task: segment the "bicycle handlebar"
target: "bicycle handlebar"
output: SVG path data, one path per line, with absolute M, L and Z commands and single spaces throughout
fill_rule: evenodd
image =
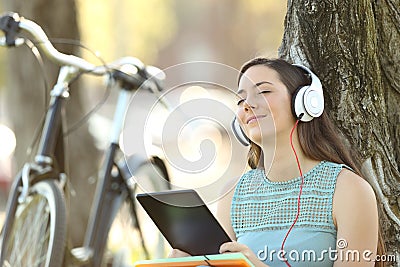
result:
M 139 59 L 132 57 L 124 57 L 106 65 L 97 66 L 89 62 L 82 58 L 72 55 L 65 54 L 58 51 L 52 44 L 45 33 L 39 25 L 32 21 L 24 18 L 13 12 L 8 12 L 0 17 L 0 29 L 6 34 L 0 40 L 0 46 L 17 46 L 21 45 L 25 42 L 23 38 L 18 38 L 17 35 L 21 29 L 27 32 L 32 36 L 37 47 L 52 61 L 61 66 L 65 65 L 74 67 L 80 70 L 96 75 L 102 75 L 109 73 L 110 69 L 116 69 L 125 73 L 124 79 L 132 79 L 136 81 L 136 86 L 141 85 L 145 81 L 150 78 L 155 82 L 154 86 L 150 86 L 150 90 L 154 92 L 163 90 L 158 82 L 164 79 L 164 75 L 162 71 L 152 66 L 145 66 Z M 138 73 L 135 73 L 135 70 L 126 73 L 122 70 L 124 65 L 131 65 L 135 66 Z M 150 68 L 154 71 L 149 72 Z M 121 78 L 120 74 L 117 78 Z M 134 77 L 135 75 L 140 77 Z
M 1 43 L 2 45 L 11 46 L 17 46 L 21 44 L 20 38 L 16 38 L 17 33 L 21 30 L 24 30 L 34 37 L 34 41 L 37 46 L 46 56 L 48 58 L 57 64 L 62 65 L 67 65 L 75 67 L 80 70 L 90 72 L 97 75 L 103 75 L 108 71 L 104 66 L 98 67 L 91 63 L 79 57 L 62 53 L 55 49 L 45 33 L 39 25 L 32 21 L 19 16 L 17 13 L 7 13 L 0 17 L 0 27 L 5 34 Z

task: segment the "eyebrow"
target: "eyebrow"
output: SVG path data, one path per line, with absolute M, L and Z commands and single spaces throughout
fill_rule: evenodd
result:
M 253 84 L 255 85 L 251 87 L 254 88 L 255 88 L 263 84 L 268 84 L 272 85 L 274 84 L 268 81 L 260 81 L 260 82 Z M 240 94 L 244 92 L 244 89 L 239 89 L 241 90 L 238 90 L 236 94 Z

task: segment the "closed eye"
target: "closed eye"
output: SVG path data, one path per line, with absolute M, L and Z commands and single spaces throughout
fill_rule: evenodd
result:
M 241 100 L 238 100 L 237 104 L 238 106 L 242 104 L 245 100 L 243 99 L 239 99 Z
M 268 90 L 263 90 L 258 93 L 261 94 L 269 93 L 272 91 Z

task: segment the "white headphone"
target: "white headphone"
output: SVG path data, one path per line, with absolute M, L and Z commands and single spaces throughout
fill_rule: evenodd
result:
M 294 93 L 292 99 L 292 107 L 295 117 L 301 121 L 306 122 L 310 121 L 314 118 L 319 117 L 323 113 L 324 107 L 324 99 L 322 86 L 320 81 L 318 77 L 308 68 L 302 65 L 296 64 L 292 64 L 306 71 L 311 77 L 311 84 L 307 86 L 299 87 Z
M 306 86 L 300 87 L 295 91 L 292 97 L 292 112 L 296 118 L 303 122 L 309 122 L 314 118 L 319 117 L 323 113 L 324 107 L 324 99 L 322 85 L 318 77 L 308 68 L 302 65 L 298 64 L 292 64 L 306 71 L 310 75 L 311 79 L 311 84 Z M 250 141 L 243 130 L 240 126 L 236 116 L 235 116 L 231 124 L 232 131 L 240 143 L 246 146 L 250 145 Z
M 231 127 L 234 134 L 236 138 L 241 144 L 245 146 L 249 146 L 250 145 L 250 141 L 241 127 L 236 117 L 237 116 L 235 116 L 231 123 Z

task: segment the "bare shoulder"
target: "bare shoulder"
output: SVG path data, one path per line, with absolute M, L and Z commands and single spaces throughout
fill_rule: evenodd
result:
M 375 195 L 373 190 L 370 184 L 366 180 L 355 173 L 345 168 L 340 172 L 337 178 L 335 194 L 337 194 L 347 198 L 356 198 L 360 197 L 367 198 L 371 198 L 375 199 Z
M 376 199 L 375 194 L 370 184 L 364 179 L 358 175 L 348 169 L 344 168 L 340 173 L 337 178 L 336 187 L 333 200 L 333 210 L 335 221 L 337 221 L 339 217 L 344 217 L 365 211 L 370 211 L 376 209 Z
M 222 187 L 222 188 L 220 192 L 220 197 L 217 202 L 219 207 L 223 206 L 225 208 L 221 208 L 217 210 L 222 211 L 226 212 L 227 210 L 229 211 L 230 205 L 231 205 L 235 189 L 237 181 L 237 179 L 233 179 L 229 181 Z

